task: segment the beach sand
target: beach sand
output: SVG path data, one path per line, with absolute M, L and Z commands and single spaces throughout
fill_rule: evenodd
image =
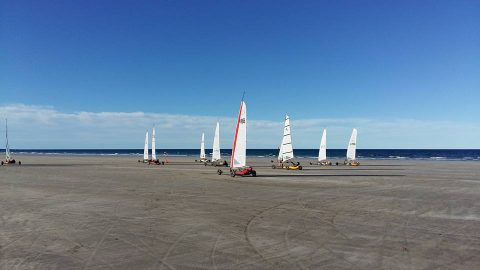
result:
M 150 166 L 139 162 L 133 157 L 16 156 L 23 166 L 0 166 L 0 269 L 480 269 L 480 162 L 381 160 L 362 161 L 361 167 L 315 167 L 307 165 L 309 160 L 302 160 L 304 171 L 273 170 L 269 159 L 248 159 L 260 176 L 242 178 L 216 174 L 216 168 L 192 162 L 194 158 L 172 158 L 166 166 Z

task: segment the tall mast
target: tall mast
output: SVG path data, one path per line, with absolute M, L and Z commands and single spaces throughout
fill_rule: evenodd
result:
M 6 156 L 6 161 L 9 161 L 11 157 L 10 154 L 9 144 L 8 139 L 8 121 L 6 117 L 5 122 L 5 127 L 6 127 L 5 131 L 7 132 L 5 132 L 6 138 L 5 136 L 6 142 L 5 152 Z

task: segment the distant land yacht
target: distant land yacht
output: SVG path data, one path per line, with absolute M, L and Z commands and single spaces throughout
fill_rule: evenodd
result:
M 8 138 L 8 122 L 6 118 L 5 121 L 5 135 L 6 141 L 5 152 L 6 158 L 5 156 L 5 161 L 1 161 L 1 165 L 16 164 L 16 160 L 14 159 L 13 158 L 10 150 Z M 18 165 L 21 165 L 21 161 L 18 161 Z
M 214 136 L 212 151 L 212 157 L 211 162 L 208 163 L 209 165 L 214 166 L 223 166 L 228 167 L 228 164 L 226 160 L 222 159 L 221 160 L 220 141 L 220 132 L 219 123 L 217 120 Z M 207 165 L 207 163 L 204 164 Z
M 328 161 L 327 158 L 326 152 L 327 146 L 327 134 L 326 129 L 324 129 L 322 135 L 319 150 L 318 160 L 317 163 L 312 163 L 311 161 L 310 165 L 332 165 L 332 162 Z
M 246 166 L 246 158 L 247 126 L 247 116 L 246 105 L 242 97 L 234 135 L 234 139 L 232 148 L 232 152 L 230 164 L 230 174 L 232 177 L 239 176 L 256 176 L 256 171 L 250 166 Z M 220 175 L 224 172 L 220 169 L 216 171 Z
M 149 159 L 149 146 L 148 135 L 148 131 L 147 129 L 145 136 L 144 148 L 143 161 L 144 163 L 148 163 Z
M 280 146 L 279 153 L 277 160 L 278 160 L 278 165 L 272 165 L 272 169 L 276 169 L 299 170 L 303 169 L 299 162 L 293 162 L 294 157 L 293 150 L 291 134 L 290 120 L 288 115 L 286 113 L 285 118 L 282 141 Z
M 149 154 L 149 149 L 148 130 L 146 131 L 145 138 L 144 146 L 143 161 L 139 160 L 139 162 L 147 163 L 150 165 L 164 165 L 164 162 L 160 162 L 156 154 L 156 142 L 155 127 L 153 127 L 152 134 L 152 151 L 151 160 Z
M 204 134 L 203 132 L 201 137 L 200 152 L 200 157 L 199 161 L 205 163 L 209 161 L 208 159 L 207 161 L 205 150 L 205 141 Z
M 148 159 L 148 145 L 147 148 L 147 155 L 148 163 L 150 164 L 159 165 L 163 165 L 166 163 L 160 161 L 157 157 L 156 152 L 156 138 L 155 127 L 154 125 L 152 132 L 152 148 L 151 159 Z
M 356 159 L 356 154 L 357 134 L 357 130 L 358 129 L 354 128 L 351 135 L 347 150 L 346 158 L 344 162 L 344 164 L 352 166 L 359 166 L 360 164 Z

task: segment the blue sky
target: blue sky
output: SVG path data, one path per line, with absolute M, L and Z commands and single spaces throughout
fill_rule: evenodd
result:
M 278 134 L 260 125 L 249 133 L 250 147 L 275 148 L 281 137 L 281 122 L 286 111 L 292 119 L 292 132 L 298 147 L 316 148 L 322 127 L 332 128 L 332 147 L 343 148 L 352 127 L 359 127 L 359 148 L 480 148 L 477 137 L 480 91 L 480 2 L 476 1 L 6 1 L 0 0 L 0 113 L 7 114 L 18 133 L 17 147 L 50 148 L 65 147 L 71 144 L 55 134 L 77 135 L 79 129 L 98 134 L 105 134 L 106 124 L 85 128 L 81 113 L 104 117 L 106 112 L 119 121 L 114 138 L 73 136 L 78 147 L 142 147 L 142 131 L 153 123 L 161 126 L 167 116 L 187 122 L 163 127 L 164 136 L 179 139 L 164 141 L 167 148 L 196 147 L 198 139 L 197 129 L 208 129 L 217 118 L 227 122 L 236 115 L 242 91 L 247 90 L 246 97 L 250 120 L 280 127 Z M 122 124 L 121 118 L 137 112 L 142 112 L 145 127 Z M 225 123 L 225 146 L 230 146 L 229 123 Z M 45 140 L 32 141 L 28 136 L 33 130 Z M 35 122 L 41 113 L 56 117 L 52 119 Z M 196 119 L 200 122 L 191 131 L 192 125 L 186 119 Z M 134 127 L 139 135 L 128 130 Z M 295 132 L 295 120 L 299 125 Z

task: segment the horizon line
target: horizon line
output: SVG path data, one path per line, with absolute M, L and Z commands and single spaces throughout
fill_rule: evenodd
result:
M 15 150 L 142 150 L 143 152 L 143 148 L 17 148 L 9 150 Z M 355 150 L 479 150 L 480 152 L 480 148 L 358 148 Z M 200 148 L 156 148 L 156 150 L 200 150 Z M 278 150 L 278 148 L 250 148 L 246 150 Z M 318 150 L 318 148 L 297 148 L 293 150 Z M 345 148 L 327 148 L 327 150 L 348 150 Z M 222 148 L 228 150 L 233 150 L 230 148 Z M 5 150 L 5 148 L 0 148 L 0 151 Z M 213 148 L 205 148 L 207 151 Z M 151 148 L 148 149 L 151 150 Z

